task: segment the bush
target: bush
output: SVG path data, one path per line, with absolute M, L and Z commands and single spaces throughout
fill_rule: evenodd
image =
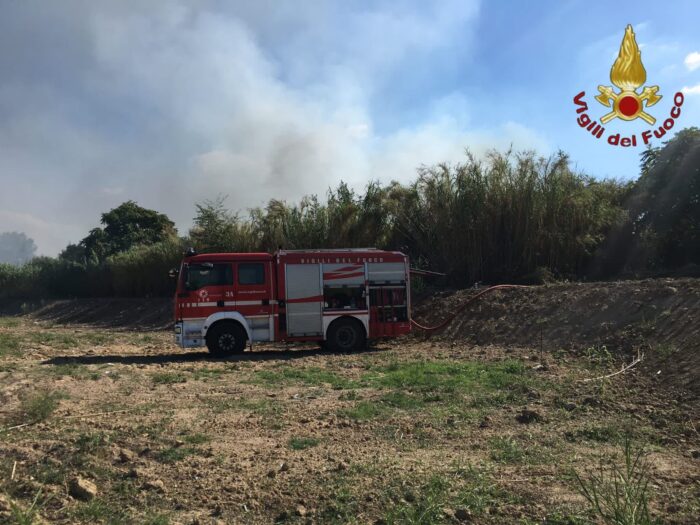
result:
M 168 276 L 168 271 L 174 267 L 179 267 L 184 249 L 183 243 L 177 237 L 173 237 L 149 246 L 137 246 L 131 249 L 108 258 L 106 265 L 110 272 L 113 292 L 116 296 L 164 296 L 175 292 L 175 281 Z

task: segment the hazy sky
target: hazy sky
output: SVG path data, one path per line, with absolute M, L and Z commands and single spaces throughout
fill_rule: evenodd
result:
M 647 72 L 647 84 L 658 84 L 663 98 L 652 110 L 661 122 L 669 114 L 674 93 L 684 88 L 687 94 L 678 127 L 700 125 L 700 2 L 494 1 L 293 1 L 0 0 L 0 231 L 23 231 L 37 242 L 39 253 L 52 255 L 99 224 L 99 214 L 128 199 L 168 214 L 185 233 L 193 218 L 195 202 L 225 193 L 229 207 L 244 211 L 273 197 L 294 201 L 306 193 L 323 193 L 342 179 L 359 188 L 371 179 L 411 181 L 418 165 L 460 160 L 466 147 L 479 154 L 489 148 L 532 148 L 545 155 L 561 149 L 569 153 L 576 168 L 599 177 L 636 178 L 640 149 L 621 150 L 594 139 L 577 126 L 572 97 L 584 89 L 594 118 L 606 112 L 593 99 L 598 84 L 609 84 L 609 73 L 627 23 L 633 24 Z M 620 130 L 639 131 L 646 126 L 630 124 Z

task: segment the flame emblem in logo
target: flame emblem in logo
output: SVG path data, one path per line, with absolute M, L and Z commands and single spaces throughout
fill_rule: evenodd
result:
M 613 87 L 600 85 L 598 87 L 600 94 L 594 98 L 606 107 L 612 107 L 612 111 L 603 116 L 600 120 L 604 124 L 617 117 L 628 122 L 640 117 L 652 126 L 657 120 L 643 110 L 646 108 L 652 106 L 663 97 L 657 94 L 659 86 L 646 86 L 639 94 L 636 90 L 646 82 L 646 71 L 641 60 L 641 54 L 631 25 L 627 25 L 618 56 L 611 69 L 610 76 L 611 82 L 621 90 L 618 94 Z

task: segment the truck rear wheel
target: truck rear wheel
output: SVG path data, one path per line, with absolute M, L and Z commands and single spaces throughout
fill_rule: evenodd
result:
M 242 326 L 235 322 L 225 322 L 223 323 L 218 323 L 211 327 L 206 337 L 206 344 L 211 354 L 218 357 L 230 356 L 244 351 L 247 339 L 246 333 Z
M 360 350 L 366 346 L 366 334 L 364 328 L 360 322 L 354 319 L 346 318 L 342 318 L 333 322 L 328 329 L 326 344 L 332 351 L 339 352 L 351 352 Z

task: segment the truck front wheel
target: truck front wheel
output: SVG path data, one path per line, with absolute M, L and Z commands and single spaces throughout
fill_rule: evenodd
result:
M 206 336 L 206 343 L 209 350 L 212 355 L 218 357 L 224 357 L 243 352 L 244 351 L 247 339 L 246 333 L 242 326 L 235 322 L 225 322 L 223 323 L 218 323 L 211 327 Z
M 328 329 L 326 344 L 331 350 L 337 352 L 351 352 L 360 350 L 366 346 L 366 334 L 364 328 L 360 322 L 354 319 L 346 318 L 342 318 L 333 322 Z

